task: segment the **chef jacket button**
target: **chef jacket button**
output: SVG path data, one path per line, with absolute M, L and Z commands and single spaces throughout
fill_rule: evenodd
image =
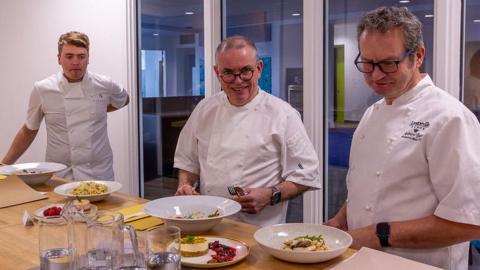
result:
M 381 171 L 377 171 L 376 174 L 376 176 L 379 176 L 383 173 Z
M 361 135 L 360 138 L 360 139 L 364 140 L 362 139 L 365 139 L 365 135 Z
M 250 138 L 250 135 L 246 135 L 246 138 Z
M 94 113 L 94 111 L 92 111 L 89 113 L 93 115 Z
M 371 211 L 372 209 L 373 208 L 369 205 L 367 205 L 364 207 L 366 211 Z
M 238 164 L 238 167 L 241 167 L 239 168 L 243 167 L 243 164 Z

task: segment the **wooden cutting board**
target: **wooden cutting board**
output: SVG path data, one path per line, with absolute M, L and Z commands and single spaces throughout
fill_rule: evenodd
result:
M 43 195 L 33 189 L 16 176 L 7 176 L 5 180 L 0 180 L 0 208 L 2 208 L 34 201 L 40 200 L 49 198 L 45 195 Z

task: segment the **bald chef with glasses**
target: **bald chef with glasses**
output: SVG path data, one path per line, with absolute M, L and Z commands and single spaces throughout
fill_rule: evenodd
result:
M 285 223 L 288 200 L 303 193 L 308 189 L 321 187 L 318 157 L 307 135 L 298 112 L 284 101 L 265 92 L 259 88 L 258 83 L 263 67 L 262 61 L 257 59 L 257 51 L 253 42 L 243 36 L 234 36 L 226 39 L 217 47 L 215 71 L 222 87 L 223 91 L 200 102 L 193 112 L 180 134 L 175 155 L 174 167 L 179 169 L 179 183 L 176 195 L 187 195 L 198 194 L 194 187 L 199 183 L 199 193 L 227 197 L 227 186 L 237 186 L 243 188 L 245 195 L 232 197 L 241 204 L 242 209 L 236 218 L 249 223 L 260 225 Z

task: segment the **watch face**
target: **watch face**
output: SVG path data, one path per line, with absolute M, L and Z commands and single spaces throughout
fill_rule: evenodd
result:
M 271 205 L 273 205 L 279 203 L 281 200 L 281 193 L 277 188 L 273 188 L 272 190 Z
M 278 192 L 274 194 L 273 194 L 272 198 L 272 202 L 275 204 L 279 202 L 280 202 L 281 198 L 281 194 L 282 193 Z

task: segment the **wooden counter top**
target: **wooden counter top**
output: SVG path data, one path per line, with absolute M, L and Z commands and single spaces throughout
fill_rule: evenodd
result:
M 66 198 L 52 192 L 54 186 L 55 187 L 65 182 L 59 179 L 50 180 L 46 185 L 34 187 L 38 191 L 48 192 L 48 199 L 28 203 L 0 209 L 0 265 L 2 270 L 34 269 L 39 266 L 38 249 L 38 225 L 26 227 L 22 224 L 22 218 L 25 208 L 31 214 L 37 209 L 53 203 L 64 203 Z M 328 269 L 328 267 L 351 256 L 355 251 L 350 249 L 341 256 L 333 260 L 324 263 L 314 264 L 298 264 L 285 262 L 274 258 L 264 251 L 256 242 L 253 237 L 254 232 L 260 227 L 253 225 L 239 222 L 228 219 L 223 219 L 221 223 L 206 235 L 216 235 L 245 242 L 250 248 L 250 253 L 248 257 L 239 263 L 223 268 L 224 269 L 263 269 L 268 270 L 272 269 L 277 270 L 310 269 Z M 115 193 L 103 200 L 95 203 L 99 209 L 117 210 L 141 203 L 145 203 L 148 200 L 119 193 Z M 139 237 L 143 237 L 143 233 L 139 232 Z M 186 267 L 182 267 L 182 269 L 191 269 Z

